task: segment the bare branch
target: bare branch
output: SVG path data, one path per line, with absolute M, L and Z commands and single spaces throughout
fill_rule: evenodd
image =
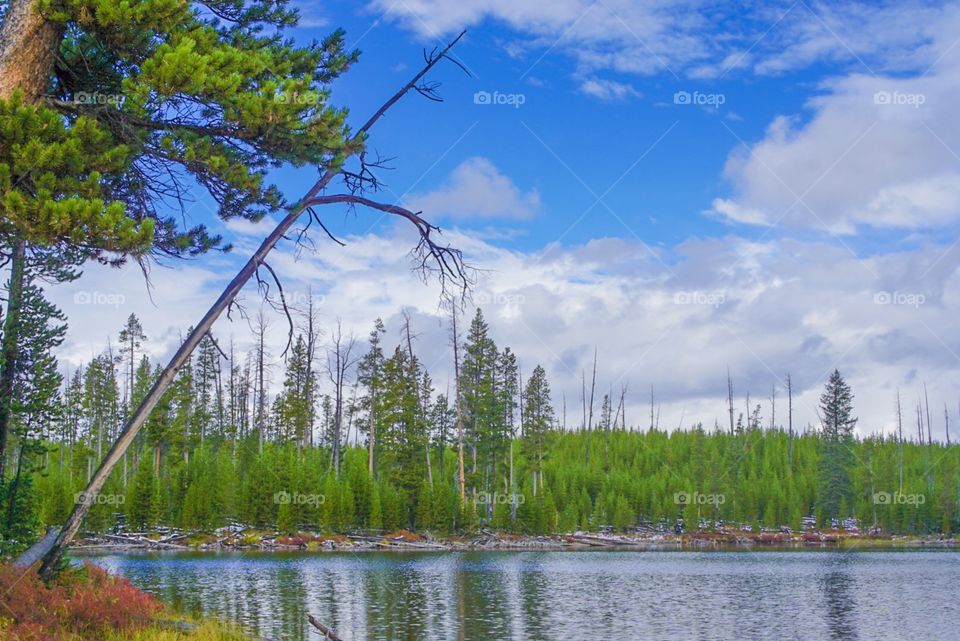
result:
M 452 61 L 463 69 L 462 65 L 448 56 L 449 52 L 467 32 L 463 30 L 455 39 L 445 46 L 443 50 L 436 54 L 436 48 L 429 55 L 425 55 L 425 66 L 414 78 L 398 91 L 376 112 L 369 119 L 358 131 L 354 138 L 362 137 L 384 114 L 387 110 L 407 93 L 415 88 L 426 74 L 441 60 L 446 58 Z
M 272 267 L 265 261 L 261 261 L 261 265 L 267 269 L 271 275 L 277 287 L 279 297 L 282 309 L 288 321 L 288 339 L 284 349 L 281 355 L 285 357 L 292 344 L 295 328 L 293 319 L 286 301 L 282 285 L 278 276 Z
M 385 204 L 356 194 L 338 194 L 313 197 L 303 204 L 308 207 L 330 204 L 341 204 L 360 205 L 405 218 L 415 226 L 420 236 L 418 244 L 411 253 L 419 259 L 418 269 L 425 274 L 433 272 L 438 274 L 442 285 L 446 289 L 445 285 L 448 279 L 458 283 L 464 292 L 472 281 L 468 274 L 469 267 L 464 264 L 461 250 L 437 243 L 434 236 L 434 231 L 438 235 L 442 233 L 440 229 L 423 218 L 420 212 L 414 212 L 398 205 Z

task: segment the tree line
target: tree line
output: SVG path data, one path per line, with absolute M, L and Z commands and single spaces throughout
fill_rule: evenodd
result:
M 206 333 L 91 508 L 84 527 L 92 533 L 123 525 L 138 531 L 163 525 L 208 530 L 235 522 L 293 532 L 415 529 L 442 534 L 471 531 L 483 525 L 526 533 L 672 526 L 681 518 L 688 528 L 730 523 L 758 528 L 799 527 L 811 514 L 822 527 L 849 517 L 887 531 L 910 533 L 954 532 L 957 522 L 960 457 L 949 444 L 933 443 L 929 415 L 918 414 L 919 438 L 854 435 L 853 393 L 838 371 L 831 375 L 820 401 L 820 428 L 797 433 L 792 426 L 762 425 L 759 407 L 725 427 L 662 430 L 651 406 L 650 425 L 627 425 L 623 395 L 603 394 L 594 421 L 595 385 L 584 378 L 582 418 L 578 425 L 566 427 L 566 406 L 558 417 L 545 369 L 538 365 L 526 376 L 514 351 L 496 344 L 480 308 L 462 332 L 455 310 L 449 321 L 455 368 L 451 388 L 438 389 L 416 351 L 416 335 L 406 314 L 398 340 L 390 342 L 383 321 L 376 319 L 365 342 L 356 341 L 337 324 L 323 337 L 313 300 L 296 313 L 286 352 L 272 356 L 267 346 L 270 323 L 262 313 L 253 319 L 253 349 L 241 354 L 232 342 Z M 9 401 L 9 440 L 4 455 L 9 472 L 4 481 L 3 537 L 8 548 L 24 543 L 44 526 L 63 522 L 130 413 L 161 372 L 144 347 L 149 339 L 132 313 L 103 352 L 82 366 L 64 374 L 52 353 L 67 331 L 63 314 L 47 301 L 27 269 L 21 295 L 18 364 Z

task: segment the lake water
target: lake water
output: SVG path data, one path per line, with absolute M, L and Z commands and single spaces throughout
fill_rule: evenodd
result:
M 305 620 L 308 612 L 333 628 L 344 641 L 403 640 L 567 640 L 630 641 L 646 639 L 695 640 L 765 639 L 894 641 L 960 639 L 960 554 L 952 552 L 902 551 L 627 552 L 605 550 L 580 552 L 298 553 L 187 553 L 96 555 L 88 558 L 129 578 L 138 586 L 189 612 L 210 614 L 238 622 L 251 631 L 283 641 L 318 639 Z

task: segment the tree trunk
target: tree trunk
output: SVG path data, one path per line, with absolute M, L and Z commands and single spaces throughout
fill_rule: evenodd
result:
M 0 99 L 10 99 L 16 89 L 21 89 L 25 102 L 34 103 L 46 92 L 51 72 L 64 30 L 64 25 L 48 21 L 38 10 L 39 0 L 10 0 L 0 30 Z
M 8 304 L 4 320 L 2 349 L 3 359 L 0 369 L 0 480 L 4 479 L 6 458 L 6 448 L 12 415 L 13 392 L 16 374 L 20 317 L 25 271 L 25 252 L 26 246 L 24 240 L 17 240 L 13 250 L 11 260 L 11 272 L 8 291 Z
M 174 380 L 181 367 L 185 364 L 200 341 L 210 330 L 214 323 L 227 308 L 276 244 L 296 222 L 303 210 L 296 206 L 264 240 L 257 250 L 228 285 L 180 347 L 127 422 L 123 430 L 108 452 L 85 490 L 85 496 L 94 498 L 98 495 L 110 474 L 134 440 L 151 412 Z M 46 581 L 52 578 L 56 567 L 67 546 L 75 535 L 88 511 L 92 501 L 83 501 L 76 504 L 57 538 L 57 542 L 45 557 L 40 569 L 40 574 Z M 332 179 L 334 174 L 326 174 L 320 188 Z
M 790 375 L 788 373 L 787 378 L 788 406 L 788 471 L 792 476 L 793 441 L 792 414 L 792 383 Z
M 376 383 L 374 382 L 371 392 L 371 409 L 369 413 L 368 422 L 369 437 L 368 442 L 368 471 L 370 479 L 374 479 L 374 458 L 376 431 L 376 423 L 377 419 L 375 410 L 378 400 L 376 390 Z
M 459 365 L 459 342 L 457 330 L 457 312 L 455 307 L 452 307 L 451 313 L 452 319 L 453 345 L 455 373 L 455 389 L 456 397 L 455 404 L 457 431 L 458 463 L 458 480 L 461 502 L 465 501 L 464 444 L 463 423 L 461 393 Z

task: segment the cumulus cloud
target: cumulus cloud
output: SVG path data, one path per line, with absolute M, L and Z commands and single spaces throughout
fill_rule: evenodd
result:
M 773 120 L 760 142 L 738 144 L 726 162 L 725 173 L 734 188 L 731 196 L 713 201 L 713 213 L 736 223 L 812 228 L 850 235 L 863 227 L 883 229 L 934 229 L 960 221 L 960 130 L 955 125 L 955 110 L 960 101 L 960 50 L 945 46 L 948 31 L 950 41 L 960 20 L 954 17 L 951 30 L 944 30 L 941 57 L 923 73 L 895 77 L 855 74 L 826 81 L 819 94 L 808 102 L 809 117 L 781 116 Z
M 781 240 L 757 242 L 735 236 L 688 241 L 674 248 L 663 263 L 630 239 L 599 238 L 573 247 L 550 246 L 531 252 L 510 251 L 456 231 L 447 238 L 484 269 L 473 295 L 473 305 L 483 307 L 497 343 L 518 352 L 525 373 L 539 363 L 547 367 L 558 411 L 566 399 L 569 427 L 577 422 L 581 373 L 589 368 L 595 346 L 599 354 L 598 387 L 601 394 L 628 384 L 627 415 L 629 423 L 645 427 L 651 384 L 660 407 L 662 427 L 723 424 L 727 367 L 733 375 L 738 411 L 746 412 L 746 395 L 763 405 L 761 415 L 769 421 L 771 387 L 782 397 L 785 377 L 789 371 L 796 391 L 794 425 L 816 424 L 816 402 L 828 372 L 837 367 L 853 384 L 862 433 L 893 429 L 895 392 L 900 389 L 907 404 L 927 381 L 932 404 L 954 403 L 960 367 L 960 330 L 954 321 L 960 310 L 960 249 L 938 245 L 858 259 L 838 244 Z M 392 237 L 347 236 L 348 246 L 297 255 L 288 244 L 273 254 L 270 264 L 282 275 L 288 300 L 301 307 L 312 292 L 328 328 L 338 319 L 362 341 L 377 315 L 386 319 L 389 341 L 400 342 L 400 309 L 410 310 L 418 334 L 417 351 L 430 368 L 439 392 L 445 390 L 453 373 L 446 314 L 439 306 L 437 285 L 425 285 L 409 271 L 412 236 L 400 225 Z M 186 329 L 198 319 L 237 266 L 203 262 L 153 272 L 153 302 L 146 296 L 139 272 L 91 266 L 82 280 L 53 288 L 53 297 L 69 314 L 72 332 L 59 355 L 71 367 L 101 351 L 131 311 L 140 317 L 151 340 L 144 346 L 154 358 L 167 358 Z M 249 324 L 235 313 L 233 320 L 221 318 L 213 330 L 218 337 L 234 336 L 239 354 L 253 345 Z M 278 358 L 286 339 L 286 319 L 268 309 L 271 318 L 270 351 Z M 252 314 L 260 307 L 257 292 L 251 285 L 242 296 L 245 309 Z M 778 422 L 784 421 L 783 405 L 778 402 Z M 272 385 L 280 385 L 278 368 Z M 77 293 L 92 293 L 92 302 Z
M 430 192 L 410 195 L 405 203 L 414 210 L 429 212 L 432 217 L 444 217 L 466 222 L 490 219 L 528 219 L 535 215 L 541 207 L 541 200 L 537 189 L 524 191 L 517 187 L 510 178 L 500 172 L 488 158 L 474 157 L 462 162 L 441 186 Z
M 704 78 L 723 76 L 737 69 L 752 69 L 755 73 L 769 75 L 824 62 L 854 64 L 875 72 L 910 69 L 931 64 L 942 51 L 930 44 L 931 36 L 956 9 L 948 4 L 832 2 L 828 3 L 784 1 L 744 5 L 714 0 L 608 0 L 601 2 L 582 0 L 512 2 L 508 0 L 415 0 L 397 3 L 390 0 L 372 0 L 369 9 L 422 35 L 434 39 L 490 20 L 511 27 L 529 50 L 557 50 L 573 58 L 580 72 L 608 70 L 640 74 L 670 74 Z

